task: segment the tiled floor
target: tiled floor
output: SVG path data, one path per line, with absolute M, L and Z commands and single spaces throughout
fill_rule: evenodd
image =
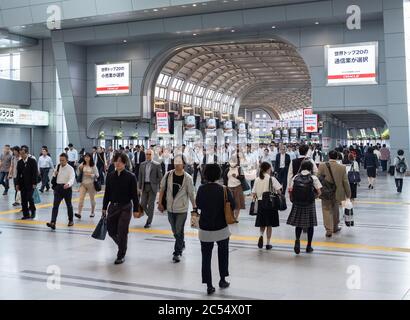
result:
M 402 194 L 395 193 L 394 178 L 383 176 L 378 179 L 375 190 L 368 190 L 364 181 L 359 189 L 359 198 L 355 208 L 355 228 L 343 227 L 341 233 L 327 240 L 322 222 L 320 202 L 317 202 L 319 225 L 315 231 L 314 244 L 315 252 L 310 255 L 303 253 L 297 256 L 293 253 L 294 228 L 286 225 L 287 212 L 281 212 L 281 227 L 274 229 L 274 247 L 273 251 L 259 250 L 256 246 L 258 231 L 254 226 L 254 219 L 243 210 L 240 224 L 231 227 L 232 235 L 230 250 L 231 287 L 223 291 L 218 290 L 212 298 L 205 296 L 205 288 L 201 283 L 201 266 L 200 247 L 195 231 L 186 224 L 187 248 L 180 264 L 172 264 L 173 240 L 168 221 L 165 215 L 157 213 L 151 230 L 142 229 L 145 220 L 132 220 L 127 259 L 125 264 L 118 266 L 113 265 L 117 249 L 111 239 L 98 241 L 89 237 L 100 215 L 100 210 L 94 219 L 87 218 L 90 206 L 88 202 L 81 222 L 77 220 L 73 229 L 66 228 L 66 211 L 62 203 L 57 232 L 52 232 L 44 225 L 51 215 L 52 193 L 42 195 L 43 203 L 35 221 L 20 221 L 21 214 L 11 206 L 13 194 L 0 198 L 0 299 L 263 299 L 410 299 L 410 197 L 406 183 Z M 217 259 L 215 254 L 213 264 L 214 284 L 218 282 Z M 60 289 L 53 280 L 61 279 Z M 98 200 L 98 208 L 101 208 L 101 196 Z

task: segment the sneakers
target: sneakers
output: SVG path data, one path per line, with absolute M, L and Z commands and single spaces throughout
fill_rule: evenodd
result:
M 294 251 L 297 255 L 298 254 L 300 253 L 300 240 L 295 240 Z
M 262 249 L 263 247 L 263 236 L 260 236 L 258 242 L 258 248 Z

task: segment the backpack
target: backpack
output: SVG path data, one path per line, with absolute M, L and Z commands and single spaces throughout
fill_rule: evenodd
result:
M 311 175 L 307 175 L 297 174 L 293 180 L 292 197 L 292 201 L 295 205 L 302 206 L 307 206 L 314 203 L 316 197 L 315 194 L 315 189 L 313 183 L 313 179 Z
M 399 161 L 396 165 L 395 170 L 396 168 L 396 172 L 400 174 L 404 174 L 407 170 L 407 166 L 405 162 L 405 161 L 404 157 L 403 159 L 397 158 Z

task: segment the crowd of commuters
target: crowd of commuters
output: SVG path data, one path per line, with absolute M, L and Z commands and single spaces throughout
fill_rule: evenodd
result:
M 279 206 L 266 206 L 267 193 L 272 197 L 287 196 L 292 203 L 287 221 L 288 225 L 295 227 L 294 253 L 300 254 L 302 232 L 307 233 L 307 253 L 313 252 L 312 242 L 315 228 L 318 224 L 316 210 L 316 199 L 321 199 L 322 215 L 327 238 L 340 231 L 340 206 L 344 201 L 356 199 L 361 167 L 365 168 L 368 179 L 368 189 L 374 189 L 378 172 L 389 172 L 394 175 L 397 192 L 402 193 L 404 179 L 408 166 L 403 150 L 397 150 L 397 156 L 392 157 L 386 145 L 363 145 L 341 146 L 325 154 L 319 144 L 276 144 L 232 146 L 227 143 L 223 146 L 210 146 L 206 148 L 181 146 L 173 149 L 160 146 L 149 147 L 129 145 L 118 149 L 95 147 L 88 151 L 82 148 L 79 153 L 71 143 L 59 157 L 55 166 L 47 146 L 43 146 L 37 161 L 27 146 L 15 147 L 5 146 L 0 157 L 0 183 L 4 188 L 4 195 L 8 195 L 11 178 L 15 189 L 13 206 L 22 206 L 23 219 L 34 219 L 36 215 L 34 197 L 38 184 L 40 194 L 53 189 L 54 198 L 51 219 L 46 225 L 55 231 L 60 203 L 64 200 L 67 207 L 68 227 L 74 226 L 74 217 L 81 220 L 86 194 L 90 196 L 91 210 L 90 218 L 94 217 L 96 212 L 96 193 L 105 185 L 102 214 L 107 220 L 108 234 L 119 247 L 115 264 L 121 264 L 125 261 L 131 217 L 144 213 L 147 218 L 144 227 L 149 229 L 153 223 L 156 200 L 160 212 L 166 212 L 175 240 L 172 261 L 179 263 L 185 248 L 184 229 L 191 206 L 193 215 L 199 216 L 198 231 L 202 255 L 202 280 L 209 294 L 215 292 L 212 281 L 211 260 L 214 243 L 218 245 L 220 288 L 227 288 L 230 284 L 225 280 L 228 275 L 230 231 L 226 216 L 227 204 L 233 212 L 234 223 L 239 223 L 241 210 L 245 210 L 245 196 L 250 195 L 257 207 L 255 225 L 260 230 L 257 247 L 271 250 L 273 228 L 279 227 Z M 75 214 L 72 203 L 73 187 L 78 187 L 79 193 L 78 209 Z

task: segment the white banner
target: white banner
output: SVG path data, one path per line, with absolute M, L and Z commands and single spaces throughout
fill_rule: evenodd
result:
M 325 52 L 327 71 L 327 85 L 352 85 L 373 84 L 377 84 L 378 49 L 378 42 L 368 42 L 366 43 L 360 43 L 344 45 L 337 45 L 325 46 Z
M 22 109 L 17 109 L 2 107 L 0 107 L 0 123 L 3 124 L 21 125 L 40 126 L 49 126 L 49 114 L 48 112 L 32 110 Z
M 157 133 L 162 135 L 165 134 L 169 134 L 169 127 L 168 112 L 157 112 L 156 115 Z
M 313 110 L 309 108 L 305 108 L 307 109 L 303 109 L 303 125 L 304 133 L 317 133 L 318 131 L 318 116 L 317 114 L 313 114 Z
M 96 64 L 96 95 L 109 95 L 130 94 L 130 62 L 121 62 L 123 63 L 103 64 Z

